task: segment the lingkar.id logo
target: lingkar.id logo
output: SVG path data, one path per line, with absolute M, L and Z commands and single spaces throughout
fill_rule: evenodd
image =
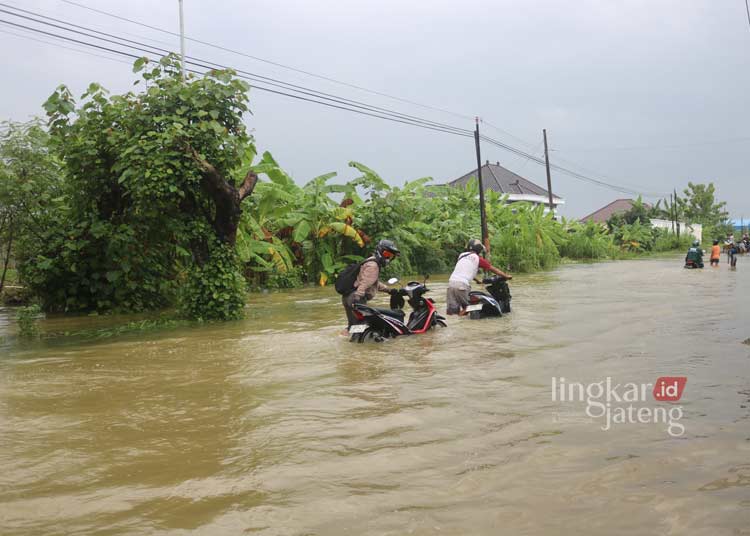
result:
M 681 398 L 688 379 L 683 376 L 666 376 L 658 378 L 654 383 L 636 383 L 614 384 L 610 376 L 601 381 L 587 384 L 567 381 L 564 377 L 553 377 L 551 387 L 552 400 L 556 402 L 580 402 L 586 404 L 585 414 L 592 419 L 604 419 L 602 430 L 606 431 L 618 424 L 664 424 L 669 435 L 673 437 L 681 437 L 685 432 L 685 427 L 680 421 L 684 415 L 682 405 L 675 405 Z M 670 403 L 667 405 L 658 405 L 654 407 L 645 405 L 653 401 Z

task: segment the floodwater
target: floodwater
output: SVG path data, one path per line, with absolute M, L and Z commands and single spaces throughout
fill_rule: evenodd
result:
M 707 535 L 750 534 L 750 346 L 742 342 L 750 336 L 750 259 L 741 258 L 737 269 L 682 270 L 679 258 L 565 266 L 552 273 L 515 278 L 512 284 L 514 313 L 501 319 L 449 319 L 449 327 L 431 334 L 356 346 L 340 336 L 342 311 L 333 289 L 311 289 L 250 296 L 247 321 L 122 336 L 98 341 L 59 339 L 20 344 L 6 312 L 0 312 L 0 417 L 0 535 L 97 534 L 423 535 L 444 534 Z M 603 417 L 588 418 L 586 402 L 552 400 L 552 377 L 568 386 L 577 382 L 652 383 L 660 376 L 687 376 L 687 383 L 680 402 L 638 401 L 635 405 L 661 411 L 682 408 L 670 435 L 666 422 L 618 422 L 606 428 Z M 110 319 L 66 318 L 43 321 L 43 330 L 72 330 Z M 445 283 L 431 283 L 437 303 L 444 304 Z M 612 411 L 627 403 L 613 400 Z

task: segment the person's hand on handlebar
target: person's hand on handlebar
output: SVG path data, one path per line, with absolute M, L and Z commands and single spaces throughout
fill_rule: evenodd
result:
M 491 270 L 495 274 L 504 278 L 507 280 L 511 280 L 512 279 L 512 275 L 506 273 L 493 266 Z

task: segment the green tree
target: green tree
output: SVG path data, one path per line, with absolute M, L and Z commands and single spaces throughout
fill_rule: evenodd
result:
M 688 186 L 684 191 L 684 198 L 679 198 L 679 202 L 681 206 L 688 223 L 698 223 L 708 226 L 717 226 L 725 222 L 729 216 L 725 209 L 726 202 L 718 202 L 715 197 L 715 187 L 713 183 L 705 184 L 695 184 L 689 181 Z
M 9 263 L 15 252 L 22 252 L 29 244 L 44 240 L 48 229 L 56 225 L 58 216 L 64 208 L 64 198 L 60 171 L 58 163 L 48 150 L 48 136 L 38 119 L 27 123 L 4 123 L 0 142 L 0 292 L 5 284 Z
M 623 218 L 627 224 L 632 224 L 638 222 L 644 225 L 650 225 L 650 220 L 653 215 L 653 209 L 644 203 L 640 195 L 637 199 L 632 202 L 630 209 L 623 214 Z
M 244 288 L 235 249 L 242 200 L 252 193 L 258 175 L 251 169 L 241 169 L 248 153 L 255 153 L 242 118 L 247 109 L 247 84 L 235 78 L 231 71 L 216 71 L 182 82 L 177 58 L 170 54 L 154 64 L 143 58 L 135 62 L 133 71 L 142 72 L 143 92 L 111 96 L 97 84 L 91 84 L 78 105 L 66 87 L 60 86 L 45 103 L 53 146 L 62 162 L 71 207 L 65 226 L 35 253 L 35 267 L 27 267 L 27 274 L 49 309 L 75 310 L 104 309 L 142 310 L 168 305 L 179 290 L 181 304 L 188 317 L 231 319 L 242 314 Z

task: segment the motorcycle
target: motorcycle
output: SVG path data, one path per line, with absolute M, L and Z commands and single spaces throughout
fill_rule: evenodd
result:
M 686 260 L 685 263 L 684 268 L 689 269 L 693 269 L 704 268 L 704 264 L 703 263 L 699 263 L 693 260 Z
M 446 327 L 445 318 L 438 313 L 433 300 L 423 295 L 430 290 L 426 287 L 427 275 L 424 282 L 411 281 L 401 288 L 392 290 L 390 301 L 390 309 L 373 307 L 365 304 L 353 304 L 354 314 L 360 322 L 349 327 L 350 341 L 362 343 L 369 339 L 380 342 L 387 338 L 391 338 L 403 335 L 411 335 L 424 333 L 436 326 Z M 412 309 L 409 318 L 405 322 L 405 313 L 403 309 L 406 296 Z M 393 278 L 388 281 L 389 286 L 395 284 L 399 279 Z
M 489 317 L 498 317 L 511 312 L 511 294 L 507 283 L 507 279 L 496 274 L 495 276 L 483 279 L 482 282 L 489 293 L 481 291 L 471 291 L 469 294 L 469 304 L 466 309 L 470 319 L 477 319 Z

